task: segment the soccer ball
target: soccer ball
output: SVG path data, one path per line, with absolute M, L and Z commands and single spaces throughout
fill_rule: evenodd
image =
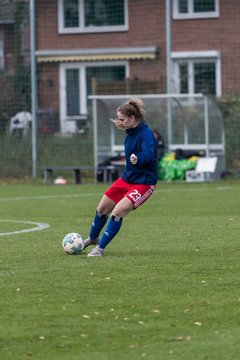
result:
M 62 245 L 64 250 L 67 254 L 76 255 L 80 254 L 84 247 L 84 243 L 81 235 L 77 233 L 68 233 L 64 238 L 62 242 Z

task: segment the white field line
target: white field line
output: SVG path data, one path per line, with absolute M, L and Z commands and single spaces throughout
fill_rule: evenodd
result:
M 41 223 L 29 221 L 8 220 L 0 220 L 0 222 L 16 223 L 23 224 L 38 225 L 31 228 L 24 229 L 20 230 L 16 230 L 11 232 L 4 232 L 0 233 L 0 236 L 16 235 L 17 234 L 43 230 L 50 227 L 50 225 L 46 223 Z M 96 195 L 96 194 L 91 193 L 93 194 L 71 194 L 59 195 L 41 196 L 25 197 L 5 198 L 0 198 L 0 202 L 22 201 L 31 200 L 51 199 L 51 198 L 55 199 L 62 198 L 66 198 L 73 197 L 91 195 L 89 196 Z
M 20 201 L 31 200 L 29 201 L 36 200 L 52 199 L 77 197 L 98 196 L 103 194 L 103 192 L 101 193 L 83 193 L 79 194 L 75 193 L 71 194 L 51 195 L 39 196 L 30 196 L 7 198 L 0 198 L 0 202 Z M 161 188 L 161 185 L 158 185 L 154 192 L 164 192 L 162 193 L 171 192 L 184 192 L 200 190 L 205 191 L 207 190 L 207 188 L 199 187 L 179 189 L 180 188 L 171 189 L 167 189 Z M 234 188 L 234 186 L 220 186 L 213 189 L 210 190 L 228 190 Z
M 39 231 L 50 227 L 49 224 L 45 223 L 41 223 L 29 221 L 8 220 L 7 220 L 0 220 L 0 222 L 5 222 L 12 223 L 23 224 L 38 225 L 31 228 L 26 229 L 18 230 L 12 232 L 0 233 L 0 236 L 12 235 L 22 233 L 26 233 L 35 231 Z
M 102 194 L 103 193 L 87 193 L 77 194 L 76 193 L 72 194 L 52 195 L 46 196 L 37 196 L 6 198 L 0 198 L 0 202 L 23 201 L 28 200 L 32 201 L 33 200 L 56 199 L 61 198 L 81 197 L 92 196 L 98 196 Z M 12 232 L 0 233 L 0 236 L 12 235 L 22 233 L 26 233 L 35 231 L 39 231 L 50 227 L 50 225 L 46 223 L 41 223 L 29 221 L 6 220 L 0 220 L 0 222 L 19 223 L 25 224 L 36 225 L 35 227 L 26 229 L 18 230 Z M 157 192 L 164 192 L 162 193 L 171 192 L 183 192 L 199 190 L 208 190 L 205 188 L 199 187 L 180 189 L 179 188 L 173 189 L 167 189 L 159 188 L 159 187 L 154 191 Z M 234 187 L 232 186 L 220 186 L 214 189 L 219 190 L 228 190 Z
M 0 202 L 20 201 L 25 200 L 34 200 L 55 199 L 62 198 L 77 197 L 81 197 L 99 195 L 96 193 L 91 193 L 87 194 L 69 194 L 55 195 L 37 196 L 32 196 L 26 197 L 28 196 L 22 197 L 4 198 L 0 198 Z

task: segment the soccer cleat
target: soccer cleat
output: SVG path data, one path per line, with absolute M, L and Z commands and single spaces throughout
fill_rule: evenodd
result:
M 104 254 L 103 248 L 102 250 L 99 246 L 97 246 L 90 252 L 89 252 L 87 256 L 89 257 L 98 256 L 103 256 Z
M 84 249 L 91 245 L 97 245 L 99 241 L 99 237 L 94 240 L 90 239 L 90 237 L 89 237 L 83 241 L 84 246 L 83 249 Z

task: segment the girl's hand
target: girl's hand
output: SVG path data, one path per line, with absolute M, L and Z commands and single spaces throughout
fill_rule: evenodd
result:
M 130 157 L 130 162 L 134 165 L 136 165 L 138 160 L 137 156 L 134 154 L 133 153 Z

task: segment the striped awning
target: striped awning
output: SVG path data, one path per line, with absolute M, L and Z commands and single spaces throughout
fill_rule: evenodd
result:
M 55 62 L 85 62 L 110 61 L 133 60 L 154 60 L 157 56 L 157 47 L 146 47 L 144 48 L 130 48 L 108 49 L 90 49 L 68 50 L 62 50 L 36 51 L 36 55 L 38 63 Z

